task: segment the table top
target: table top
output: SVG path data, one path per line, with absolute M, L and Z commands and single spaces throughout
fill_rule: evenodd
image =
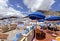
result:
M 35 37 L 33 41 L 51 41 L 52 39 L 56 39 L 56 37 L 54 37 L 50 34 L 46 32 L 48 30 L 44 30 L 42 31 L 46 33 L 46 38 L 42 40 L 37 40 Z M 55 32 L 59 34 L 57 35 L 60 36 L 60 35 L 59 31 Z M 37 29 L 40 29 L 40 26 L 38 26 Z
M 0 33 L 0 39 L 7 39 L 8 35 L 9 34 L 6 34 Z

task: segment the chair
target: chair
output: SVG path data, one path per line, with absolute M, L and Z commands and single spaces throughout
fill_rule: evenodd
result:
M 38 40 L 43 39 L 47 36 L 46 35 L 43 31 L 41 31 L 38 29 L 36 29 L 36 39 Z

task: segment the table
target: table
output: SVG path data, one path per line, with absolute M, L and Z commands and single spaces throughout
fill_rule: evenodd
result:
M 8 36 L 8 34 L 0 33 L 0 41 L 2 40 L 6 41 L 6 40 Z

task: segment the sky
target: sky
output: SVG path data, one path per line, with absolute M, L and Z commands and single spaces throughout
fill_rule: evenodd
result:
M 60 0 L 55 0 L 55 3 L 52 5 L 50 10 L 59 11 L 60 11 Z
M 23 17 L 23 16 L 26 16 L 27 15 L 22 13 L 22 10 L 25 13 L 29 10 L 26 8 L 26 6 L 24 6 L 24 4 L 22 3 L 22 0 L 21 1 L 20 0 L 0 0 L 0 17 L 4 16 L 3 17 L 9 17 L 9 16 L 14 16 L 15 15 L 15 16 L 18 15 L 18 16 L 22 16 Z M 20 7 L 20 5 L 22 6 Z M 20 2 L 19 2 L 20 1 Z M 21 2 L 21 3 L 20 2 Z M 22 5 L 23 4 L 23 5 Z M 24 7 L 24 8 L 23 8 Z
M 26 0 L 26 5 L 25 3 L 24 5 L 24 0 L 0 0 L 0 18 L 2 16 L 14 16 L 12 15 L 24 16 L 29 15 L 27 14 L 32 12 L 30 7 L 29 9 L 27 6 L 27 4 L 26 6 L 27 2 Z M 55 2 L 51 7 L 49 10 L 60 11 L 60 0 L 55 0 Z M 44 4 L 43 8 L 45 6 Z M 32 0 L 28 0 L 30 1 Z M 34 1 L 35 0 L 33 0 L 33 1 Z M 32 1 L 32 3 L 33 3 L 33 2 Z M 41 1 L 41 3 L 42 3 L 42 2 Z M 47 4 L 48 4 L 48 3 L 47 2 Z M 3 15 L 3 14 L 4 14 L 5 15 Z
M 20 12 L 25 13 L 29 12 L 29 10 L 25 4 L 24 4 L 23 0 L 8 0 L 8 6 L 13 8 L 18 11 L 22 11 Z

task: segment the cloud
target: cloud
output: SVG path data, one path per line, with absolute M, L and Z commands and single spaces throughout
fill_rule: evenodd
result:
M 0 0 L 0 5 L 5 6 L 7 6 L 7 1 L 9 0 Z
M 31 1 L 31 0 L 24 0 L 24 4 L 22 5 L 22 3 L 21 3 L 21 6 L 19 5 L 20 4 L 20 2 L 19 3 L 17 3 L 17 5 L 15 3 L 17 2 L 15 1 L 15 3 L 12 5 L 13 2 L 12 3 L 10 3 L 10 6 L 8 6 L 9 4 L 8 4 L 8 0 L 0 0 L 0 17 L 4 16 L 3 17 L 6 17 L 6 16 L 20 16 L 21 17 L 21 16 L 23 17 L 27 15 L 30 13 L 31 13 L 30 10 L 28 10 L 28 9 L 31 9 L 31 11 L 33 12 L 33 11 L 36 11 L 36 9 L 42 10 L 41 9 L 46 9 L 49 8 L 54 2 L 53 2 L 54 0 L 50 0 L 48 1 L 48 0 L 45 0 L 45 1 L 44 0 L 33 0 Z M 21 11 L 19 11 L 14 8 L 15 6 L 17 9 L 21 8 L 22 10 L 24 10 L 24 11 L 28 11 L 28 12 L 21 12 Z M 27 5 L 24 7 L 24 5 Z M 28 8 L 25 7 L 27 6 Z M 23 6 L 21 7 L 21 6 Z M 14 4 L 15 4 L 15 5 Z M 14 7 L 13 7 L 14 6 Z M 17 7 L 16 7 L 17 6 Z M 27 10 L 26 9 L 27 9 Z M 24 14 L 23 14 L 24 13 Z
M 7 0 L 0 0 L 0 17 L 4 16 L 2 15 L 5 14 L 6 14 L 8 10 L 7 4 Z
M 34 10 L 32 11 L 37 10 L 49 10 L 52 4 L 54 4 L 55 1 L 53 0 L 31 0 L 33 1 L 28 0 L 30 1 L 26 0 L 24 1 L 25 5 L 29 6 L 27 7 L 32 9 L 30 10 Z
M 11 7 L 9 7 L 9 10 L 7 14 L 5 15 L 11 16 L 15 16 L 24 17 L 24 15 L 19 11 L 18 11 Z
M 8 1 L 9 0 L 0 0 L 0 18 L 4 17 L 13 16 L 18 16 L 23 17 L 24 15 L 19 11 L 18 11 L 11 7 L 8 7 L 8 3 L 7 5 Z M 18 5 L 18 7 L 19 7 L 19 6 Z
M 55 2 L 54 0 L 48 0 L 50 1 L 46 0 L 45 1 L 44 0 L 39 8 L 39 10 L 49 10 L 51 7 Z

